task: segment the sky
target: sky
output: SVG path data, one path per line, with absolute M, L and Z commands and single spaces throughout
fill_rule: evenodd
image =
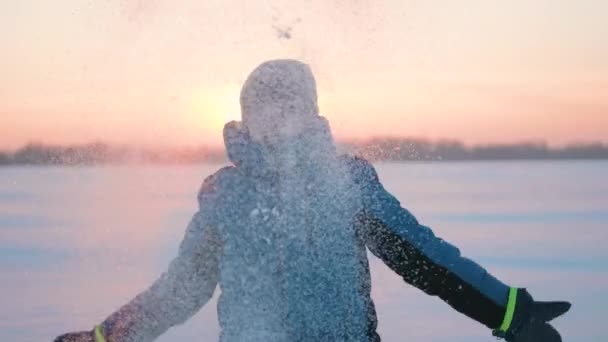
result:
M 376 1 L 354 0 L 263 1 L 127 0 L 85 1 L 77 0 L 49 1 L 0 1 L 0 149 L 13 149 L 31 141 L 55 144 L 84 143 L 94 141 L 151 146 L 192 146 L 221 144 L 222 123 L 239 118 L 238 92 L 249 72 L 266 59 L 295 58 L 310 64 L 317 78 L 321 114 L 329 118 L 335 135 L 341 139 L 365 139 L 376 136 L 419 137 L 434 139 L 456 139 L 471 144 L 545 140 L 554 146 L 573 142 L 608 141 L 608 1 L 526 0 L 499 1 L 477 0 Z

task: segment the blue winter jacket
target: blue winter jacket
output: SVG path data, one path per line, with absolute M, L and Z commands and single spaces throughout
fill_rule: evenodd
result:
M 462 256 L 457 248 L 434 235 L 430 228 L 420 224 L 382 185 L 373 166 L 362 158 L 336 155 L 328 127 L 291 141 L 291 147 L 297 149 L 311 139 L 324 139 L 331 148 L 323 153 L 336 163 L 331 170 L 311 162 L 292 165 L 291 174 L 279 175 L 262 148 L 250 140 L 234 122 L 225 128 L 226 147 L 233 166 L 223 168 L 205 180 L 198 195 L 199 207 L 188 227 L 177 257 L 171 263 L 168 270 L 149 288 L 104 321 L 101 328 L 109 341 L 151 341 L 172 326 L 182 323 L 197 312 L 211 297 L 217 285 L 221 290 L 217 311 L 221 330 L 220 341 L 378 341 L 376 315 L 370 293 L 371 286 L 367 250 L 379 258 L 408 283 L 431 295 L 439 297 L 453 308 L 490 328 L 497 328 L 503 320 L 509 288 L 476 263 Z

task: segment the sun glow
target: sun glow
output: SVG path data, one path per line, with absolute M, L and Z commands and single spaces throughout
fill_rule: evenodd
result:
M 235 84 L 229 84 L 224 86 L 209 89 L 205 88 L 196 89 L 193 93 L 191 103 L 191 109 L 194 123 L 207 132 L 216 132 L 221 130 L 226 122 L 236 120 L 240 120 L 240 112 L 239 97 L 240 87 Z

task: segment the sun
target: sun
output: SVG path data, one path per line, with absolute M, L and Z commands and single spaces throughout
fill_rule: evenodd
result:
M 240 113 L 239 96 L 240 88 L 235 84 L 229 84 L 212 88 L 202 88 L 196 89 L 193 93 L 191 101 L 191 110 L 194 122 L 206 131 L 214 131 L 221 130 L 226 122 L 236 120 L 240 120 Z

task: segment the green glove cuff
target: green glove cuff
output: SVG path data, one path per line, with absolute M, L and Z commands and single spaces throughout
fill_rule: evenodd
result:
M 106 342 L 106 340 L 102 332 L 101 327 L 100 325 L 96 325 L 94 329 L 94 332 L 95 342 Z
M 500 327 L 495 332 L 503 333 L 503 334 L 507 332 L 511 326 L 513 319 L 514 314 L 517 300 L 518 288 L 510 288 L 509 291 L 508 300 L 504 318 L 502 323 Z

